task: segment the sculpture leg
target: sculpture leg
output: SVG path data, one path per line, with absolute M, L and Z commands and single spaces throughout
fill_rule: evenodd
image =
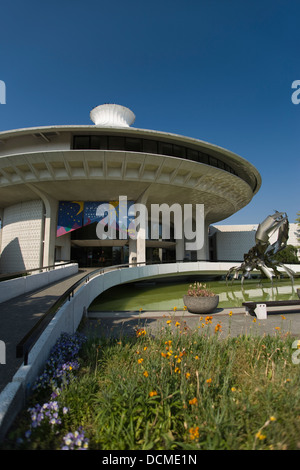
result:
M 279 263 L 278 266 L 280 266 L 286 273 L 290 278 L 292 283 L 293 285 L 294 283 L 294 275 L 295 275 L 294 271 L 293 271 L 289 268 L 283 264 L 281 263 Z

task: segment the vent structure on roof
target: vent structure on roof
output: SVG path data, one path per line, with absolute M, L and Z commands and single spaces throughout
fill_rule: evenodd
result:
M 115 104 L 103 104 L 92 109 L 90 113 L 90 117 L 96 126 L 107 127 L 130 127 L 135 120 L 135 116 L 133 112 L 129 109 L 123 106 Z

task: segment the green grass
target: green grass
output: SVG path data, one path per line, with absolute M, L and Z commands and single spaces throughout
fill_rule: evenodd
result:
M 81 350 L 80 359 L 80 368 L 72 374 L 68 385 L 63 388 L 57 398 L 60 407 L 66 406 L 70 411 L 61 417 L 62 423 L 54 428 L 46 423 L 32 431 L 30 441 L 23 438 L 30 424 L 30 420 L 26 409 L 18 418 L 5 443 L 5 448 L 48 449 L 61 449 L 63 436 L 81 426 L 89 440 L 89 449 L 114 450 L 219 450 L 286 449 L 291 450 L 300 448 L 300 365 L 294 364 L 292 360 L 294 338 L 287 336 L 247 336 L 220 338 L 215 328 L 215 321 L 206 320 L 204 327 L 193 332 L 186 329 L 172 317 L 154 337 L 146 329 L 137 330 L 137 337 L 106 338 L 90 337 Z M 33 403 L 42 402 L 49 398 L 50 389 L 47 396 L 44 391 L 30 398 Z M 18 438 L 24 439 L 17 447 Z

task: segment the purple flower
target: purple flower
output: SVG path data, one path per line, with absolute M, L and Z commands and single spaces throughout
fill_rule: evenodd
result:
M 69 433 L 65 436 L 63 437 L 64 445 L 62 446 L 62 450 L 86 450 L 88 449 L 89 441 L 87 437 L 86 439 L 84 432 L 81 427 L 73 433 Z

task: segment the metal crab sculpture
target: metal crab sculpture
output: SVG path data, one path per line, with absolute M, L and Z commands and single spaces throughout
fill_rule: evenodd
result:
M 240 274 L 242 275 L 241 282 L 243 286 L 244 278 L 249 278 L 253 270 L 255 269 L 266 275 L 273 284 L 273 275 L 279 277 L 280 273 L 277 268 L 282 268 L 290 278 L 293 284 L 295 273 L 289 268 L 282 263 L 276 261 L 276 254 L 286 247 L 288 238 L 289 226 L 288 218 L 286 213 L 282 213 L 275 211 L 274 215 L 270 215 L 258 226 L 255 237 L 255 246 L 251 248 L 247 254 L 244 254 L 244 262 L 239 266 L 234 266 L 227 272 L 226 281 L 232 276 L 232 279 L 238 279 Z M 269 239 L 277 231 L 278 231 L 276 243 L 270 244 Z

